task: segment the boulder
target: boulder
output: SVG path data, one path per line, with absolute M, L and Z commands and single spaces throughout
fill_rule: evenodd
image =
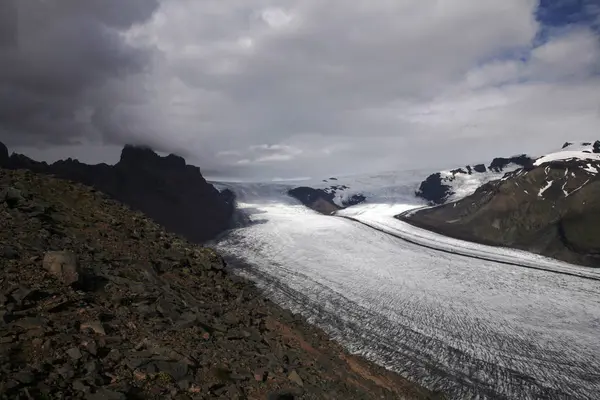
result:
M 25 199 L 21 191 L 17 189 L 12 187 L 8 187 L 0 192 L 0 201 L 3 201 L 7 203 L 9 207 L 13 208 L 16 207 L 24 201 Z
M 598 140 L 594 142 L 593 147 L 593 152 L 596 153 L 600 153 L 600 140 Z
M 78 281 L 80 273 L 78 260 L 76 255 L 69 251 L 53 251 L 45 254 L 43 261 L 43 266 L 48 272 L 66 285 L 70 285 Z
M 294 369 L 288 376 L 288 379 L 293 382 L 300 386 L 303 386 L 304 384 L 302 379 L 299 375 Z

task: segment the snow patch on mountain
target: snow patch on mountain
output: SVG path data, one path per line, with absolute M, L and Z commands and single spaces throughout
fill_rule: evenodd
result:
M 534 162 L 534 166 L 540 166 L 546 163 L 557 161 L 565 161 L 578 159 L 579 160 L 587 160 L 600 161 L 600 154 L 593 153 L 584 151 L 562 151 L 560 152 L 552 153 L 539 158 Z
M 474 173 L 469 174 L 461 173 L 454 173 L 451 171 L 444 171 L 440 172 L 443 181 L 448 184 L 452 193 L 447 197 L 446 201 L 450 202 L 458 200 L 473 194 L 478 188 L 484 184 L 493 180 L 501 179 L 507 172 L 511 172 L 521 168 L 521 166 L 511 163 L 504 167 L 503 172 L 496 172 L 491 170 L 481 173 Z
M 323 180 L 303 181 L 303 185 L 316 189 L 324 190 L 324 192 L 333 196 L 332 201 L 337 205 L 342 208 L 356 205 L 362 203 L 385 204 L 403 199 L 409 199 L 413 203 L 422 203 L 422 199 L 416 199 L 414 193 L 418 187 L 420 182 L 426 177 L 429 171 L 423 170 L 411 170 L 407 171 L 391 171 L 375 174 L 362 174 L 339 176 Z
M 542 197 L 545 191 L 549 189 L 552 186 L 553 182 L 551 179 L 549 182 L 547 182 L 546 186 L 545 186 L 539 190 L 538 195 L 538 197 Z

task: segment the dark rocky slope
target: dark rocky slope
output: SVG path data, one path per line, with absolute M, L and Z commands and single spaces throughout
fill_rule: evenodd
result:
M 123 207 L 103 194 L 85 186 L 28 171 L 0 169 L 0 349 L 0 399 L 87 399 L 91 400 L 128 399 L 333 399 L 428 398 L 428 394 L 398 376 L 346 353 L 317 329 L 263 298 L 251 284 L 229 275 L 223 260 L 211 250 L 190 243 L 167 232 L 142 214 Z
M 513 247 L 560 259 L 568 262 L 596 267 L 600 266 L 600 161 L 574 159 L 554 160 L 535 166 L 531 166 L 506 174 L 504 178 L 484 184 L 474 194 L 456 202 L 422 210 L 401 219 L 418 226 L 462 239 L 487 244 Z
M 288 191 L 288 195 L 299 200 L 302 204 L 318 212 L 329 215 L 341 209 L 334 201 L 334 195 L 322 189 L 316 189 L 309 187 L 296 187 Z
M 324 189 L 317 189 L 309 187 L 297 187 L 289 190 L 288 195 L 298 200 L 306 206 L 318 212 L 329 215 L 343 208 L 363 203 L 367 199 L 363 194 L 355 194 L 344 199 L 340 205 L 335 203 L 335 198 L 338 191 L 343 191 L 350 188 L 343 185 L 334 185 Z M 330 180 L 338 180 L 335 178 L 330 178 Z
M 176 155 L 160 156 L 148 148 L 131 146 L 127 146 L 123 149 L 120 160 L 115 166 L 103 164 L 89 165 L 70 159 L 50 164 L 34 161 L 20 154 L 12 154 L 9 158 L 6 146 L 0 144 L 0 166 L 10 169 L 26 169 L 36 172 L 53 175 L 91 186 L 109 195 L 115 199 L 135 209 L 143 212 L 170 231 L 184 236 L 193 242 L 203 242 L 213 238 L 228 228 L 231 217 L 234 211 L 234 199 L 231 193 L 220 193 L 204 179 L 198 167 L 187 165 L 184 159 Z

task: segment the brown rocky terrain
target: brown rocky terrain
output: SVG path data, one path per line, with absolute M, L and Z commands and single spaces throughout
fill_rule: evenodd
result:
M 600 162 L 592 160 L 570 159 L 547 162 L 509 173 L 501 179 L 484 184 L 472 195 L 458 201 L 397 217 L 415 225 L 457 238 L 492 245 L 514 247 L 577 264 L 600 268 Z
M 10 154 L 6 146 L 0 143 L 0 167 L 11 169 L 24 169 L 55 176 L 94 187 L 129 207 L 143 212 L 170 231 L 181 235 L 194 242 L 204 242 L 213 238 L 228 228 L 234 211 L 234 195 L 228 191 L 221 193 L 204 179 L 198 167 L 186 164 L 184 159 L 173 154 L 161 157 L 149 148 L 129 145 L 124 147 L 119 162 L 114 165 L 101 164 L 95 165 L 88 165 L 72 159 L 62 160 L 51 164 L 35 161 L 21 154 Z
M 212 399 L 417 399 L 434 398 L 431 394 L 392 373 L 347 353 L 321 331 L 264 298 L 252 284 L 235 277 L 216 253 L 171 234 L 142 214 L 121 205 L 104 194 L 86 186 L 25 170 L 0 170 L 0 399 Z

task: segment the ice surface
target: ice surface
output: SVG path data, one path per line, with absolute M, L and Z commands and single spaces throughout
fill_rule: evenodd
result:
M 600 161 L 600 154 L 582 151 L 574 151 L 570 150 L 568 151 L 562 151 L 554 153 L 549 154 L 538 159 L 534 163 L 535 166 L 539 166 L 545 163 L 553 161 L 577 159 L 582 160 L 591 160 Z
M 363 355 L 432 389 L 441 389 L 456 399 L 501 397 L 515 399 L 552 398 L 600 399 L 600 301 L 600 277 L 596 270 L 571 265 L 521 251 L 483 246 L 448 238 L 418 229 L 391 217 L 396 214 L 422 205 L 409 195 L 414 187 L 413 181 L 404 186 L 398 180 L 394 190 L 379 192 L 384 201 L 356 206 L 342 211 L 339 216 L 324 216 L 309 210 L 285 195 L 286 187 L 274 185 L 229 185 L 239 196 L 239 205 L 255 223 L 247 227 L 233 231 L 216 245 L 223 254 L 242 260 L 236 272 L 255 281 L 274 300 L 302 314 L 325 329 L 352 351 Z

